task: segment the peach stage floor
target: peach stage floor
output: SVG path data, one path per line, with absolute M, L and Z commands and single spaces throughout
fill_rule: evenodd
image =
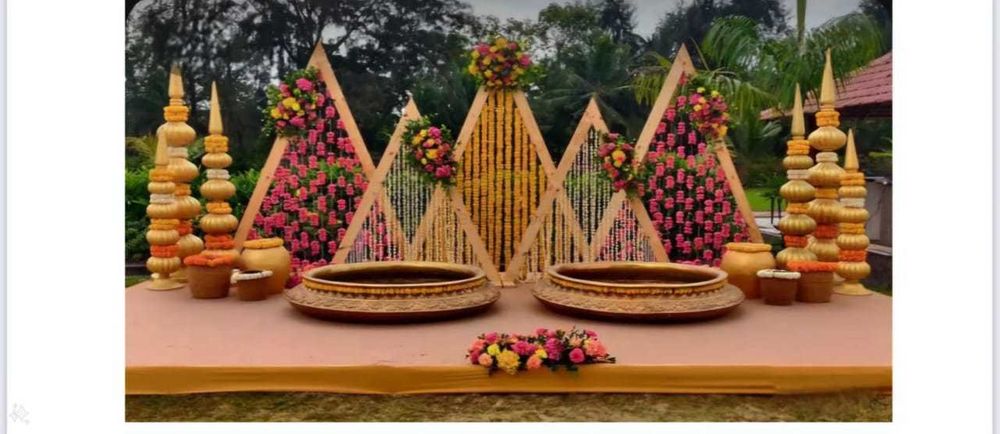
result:
M 126 394 L 147 394 L 234 391 L 320 391 L 352 393 L 563 392 L 760 393 L 810 393 L 862 388 L 891 390 L 891 297 L 877 294 L 865 297 L 835 296 L 831 303 L 771 306 L 749 299 L 730 315 L 707 322 L 671 324 L 625 324 L 577 319 L 548 311 L 530 295 L 530 283 L 503 289 L 501 298 L 486 314 L 444 322 L 403 325 L 368 325 L 321 321 L 298 313 L 279 295 L 260 302 L 241 302 L 235 296 L 214 300 L 193 300 L 186 289 L 164 292 L 148 291 L 144 283 L 126 289 Z M 482 331 L 530 332 L 538 327 L 567 328 L 573 325 L 597 331 L 618 364 L 585 366 L 577 373 L 538 371 L 511 376 L 501 373 L 489 377 L 484 369 L 468 364 L 464 356 L 468 344 Z

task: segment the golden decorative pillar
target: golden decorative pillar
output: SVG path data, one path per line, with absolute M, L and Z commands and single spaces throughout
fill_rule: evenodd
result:
M 182 288 L 183 284 L 170 278 L 170 274 L 181 268 L 181 261 L 178 255 L 178 241 L 180 237 L 177 231 L 178 221 L 175 217 L 177 208 L 174 196 L 175 189 L 168 163 L 166 140 L 162 132 L 159 132 L 155 159 L 155 167 L 150 170 L 148 189 L 150 196 L 147 212 L 150 222 L 146 237 L 150 247 L 151 256 L 146 263 L 146 267 L 152 273 L 152 281 L 148 288 L 154 290 L 169 290 Z
M 198 168 L 188 160 L 188 146 L 194 141 L 196 134 L 193 128 L 187 124 L 189 109 L 184 104 L 182 79 L 179 67 L 175 64 L 171 70 L 168 89 L 169 105 L 164 108 L 164 118 L 167 122 L 158 128 L 165 136 L 168 147 L 169 165 L 175 185 L 175 195 L 177 210 L 176 217 L 179 221 L 177 229 L 180 236 L 178 255 L 181 259 L 203 251 L 203 241 L 192 233 L 193 227 L 192 221 L 201 213 L 201 204 L 191 196 L 190 182 L 198 176 Z M 175 280 L 186 282 L 185 268 L 182 268 L 172 276 Z
M 820 151 L 816 156 L 817 164 L 808 170 L 808 182 L 816 188 L 815 199 L 810 202 L 807 208 L 807 213 L 818 224 L 812 234 L 814 238 L 807 247 L 821 262 L 839 262 L 839 249 L 835 241 L 837 236 L 840 206 L 838 199 L 838 189 L 840 185 L 840 178 L 844 171 L 837 163 L 838 157 L 836 151 L 845 145 L 847 139 L 845 133 L 839 129 L 839 113 L 834 109 L 836 97 L 830 50 L 826 50 L 826 59 L 819 102 L 819 110 L 816 114 L 816 121 L 818 128 L 809 135 L 808 140 L 811 146 Z
M 786 168 L 788 181 L 778 191 L 787 203 L 786 214 L 777 224 L 784 237 L 785 248 L 776 255 L 776 263 L 779 268 L 784 268 L 787 263 L 793 261 L 816 261 L 816 255 L 807 249 L 806 237 L 816 229 L 816 221 L 807 214 L 807 204 L 815 198 L 816 190 L 808 181 L 810 168 L 814 165 L 810 153 L 810 143 L 805 137 L 805 125 L 800 88 L 797 84 L 793 106 L 791 129 L 791 139 L 787 141 L 787 152 L 782 164 Z
M 841 207 L 839 214 L 839 234 L 836 241 L 840 251 L 837 272 L 844 280 L 835 286 L 834 291 L 839 294 L 850 295 L 870 295 L 871 291 L 859 282 L 871 273 L 871 267 L 867 262 L 867 249 L 870 243 L 865 231 L 865 225 L 870 216 L 865 207 L 866 191 L 864 173 L 860 171 L 854 139 L 853 130 L 849 130 L 844 162 L 845 173 L 841 177 L 839 192 Z
M 207 181 L 200 186 L 201 195 L 207 200 L 206 209 L 208 213 L 199 219 L 199 226 L 205 234 L 205 246 L 207 251 L 218 254 L 236 254 L 232 233 L 237 227 L 239 222 L 232 214 L 228 199 L 235 194 L 235 186 L 229 181 L 230 177 L 227 168 L 232 162 L 232 158 L 228 153 L 228 138 L 223 135 L 223 126 L 216 85 L 213 81 L 212 85 L 209 122 L 209 136 L 204 139 L 206 153 L 202 159 L 202 164 L 207 168 L 206 173 Z

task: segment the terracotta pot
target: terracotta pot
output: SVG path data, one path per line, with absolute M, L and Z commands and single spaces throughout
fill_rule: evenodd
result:
M 291 268 L 291 256 L 284 247 L 282 238 L 271 238 L 267 239 L 246 241 L 240 259 L 242 269 L 269 270 L 273 273 L 266 281 L 265 285 L 270 294 L 278 294 L 282 292 L 289 277 Z
M 761 294 L 759 281 L 757 275 L 758 271 L 775 267 L 775 260 L 771 253 L 771 245 L 760 243 L 739 242 L 726 244 L 726 250 L 722 257 L 720 268 L 728 273 L 728 282 L 741 289 L 747 298 L 759 298 Z
M 257 301 L 266 299 L 270 292 L 268 285 L 271 272 L 263 276 L 261 270 L 247 270 L 240 272 L 233 277 L 237 285 L 237 294 L 239 299 L 245 301 Z
M 833 291 L 834 277 L 834 272 L 802 272 L 799 281 L 798 290 L 796 300 L 801 302 L 820 303 L 830 302 Z
M 229 295 L 231 272 L 232 268 L 228 266 L 219 266 L 213 267 L 188 265 L 187 269 L 188 277 L 188 286 L 193 297 L 199 299 L 223 298 Z
M 762 297 L 765 304 L 774 305 L 790 305 L 795 300 L 798 288 L 798 280 L 771 278 L 761 278 L 760 281 Z

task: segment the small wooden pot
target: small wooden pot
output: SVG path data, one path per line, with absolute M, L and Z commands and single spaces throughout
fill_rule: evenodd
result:
M 266 299 L 271 291 L 270 281 L 269 279 L 273 274 L 268 270 L 244 270 L 233 275 L 233 279 L 237 286 L 237 294 L 239 299 L 245 301 L 257 301 Z
M 773 278 L 761 278 L 760 281 L 763 300 L 765 304 L 774 305 L 791 305 L 795 300 L 798 289 L 798 281 L 794 280 Z
M 830 302 L 833 291 L 834 277 L 834 272 L 801 272 L 796 300 L 801 302 L 818 303 L 823 303 Z
M 192 297 L 198 299 L 204 299 L 223 298 L 229 295 L 231 271 L 233 269 L 229 266 L 202 266 L 190 265 L 187 267 L 188 277 L 188 286 L 191 292 Z

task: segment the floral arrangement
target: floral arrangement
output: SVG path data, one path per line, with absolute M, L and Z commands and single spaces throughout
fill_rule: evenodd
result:
M 526 52 L 524 44 L 504 37 L 496 37 L 491 43 L 479 42 L 473 48 L 470 54 L 470 62 L 467 68 L 468 72 L 475 78 L 478 84 L 493 88 L 508 88 L 525 86 L 533 81 L 536 70 L 530 57 Z
M 675 100 L 665 111 L 652 139 L 644 164 L 647 174 L 644 203 L 670 259 L 675 262 L 702 265 L 719 266 L 725 243 L 746 241 L 749 237 L 743 216 L 736 210 L 734 198 L 724 171 L 719 166 L 714 150 L 714 146 L 725 146 L 718 141 L 727 131 L 728 116 L 722 95 L 699 84 L 690 82 L 682 76 L 680 90 Z
M 449 185 L 454 184 L 458 164 L 454 156 L 454 146 L 450 130 L 446 127 L 432 124 L 428 117 L 422 117 L 408 122 L 402 136 L 403 143 L 409 146 L 408 159 L 429 180 L 433 182 L 439 182 Z
M 643 178 L 644 174 L 641 165 L 635 164 L 634 145 L 626 140 L 622 135 L 615 133 L 606 133 L 602 139 L 602 144 L 599 148 L 597 154 L 598 161 L 602 169 L 602 175 L 611 182 L 613 189 L 617 191 L 625 190 L 628 194 L 641 196 L 644 192 Z
M 236 256 L 233 254 L 216 254 L 205 252 L 185 257 L 183 261 L 185 265 L 192 266 L 210 267 L 227 266 L 232 266 L 235 262 Z
M 249 239 L 277 237 L 281 239 L 291 255 L 292 274 L 288 282 L 289 288 L 301 282 L 301 273 L 311 268 L 328 264 L 335 254 L 366 188 L 367 183 L 353 143 L 323 81 L 314 68 L 289 73 L 276 88 L 269 89 L 269 105 L 265 133 L 271 128 L 279 135 L 288 139 L 288 144 L 274 173 L 272 183 L 257 215 Z M 390 244 L 383 221 L 372 226 L 379 234 L 368 242 L 377 260 L 387 254 Z
M 264 134 L 268 136 L 274 131 L 281 137 L 302 136 L 308 131 L 307 125 L 315 122 L 319 116 L 318 109 L 324 106 L 329 98 L 315 68 L 311 68 L 294 71 L 284 77 L 278 86 L 270 86 L 267 90 L 268 103 L 265 109 L 265 119 Z
M 482 334 L 475 339 L 465 355 L 472 364 L 488 368 L 490 373 L 500 370 L 512 375 L 519 371 L 539 369 L 544 366 L 556 371 L 560 366 L 574 372 L 580 364 L 601 363 L 614 363 L 615 359 L 609 355 L 603 343 L 593 331 L 573 328 L 569 330 L 550 330 L 539 327 L 532 335 L 522 335 L 493 332 Z
M 785 265 L 788 270 L 802 273 L 819 272 L 834 272 L 837 267 L 837 262 L 807 261 L 790 261 Z

